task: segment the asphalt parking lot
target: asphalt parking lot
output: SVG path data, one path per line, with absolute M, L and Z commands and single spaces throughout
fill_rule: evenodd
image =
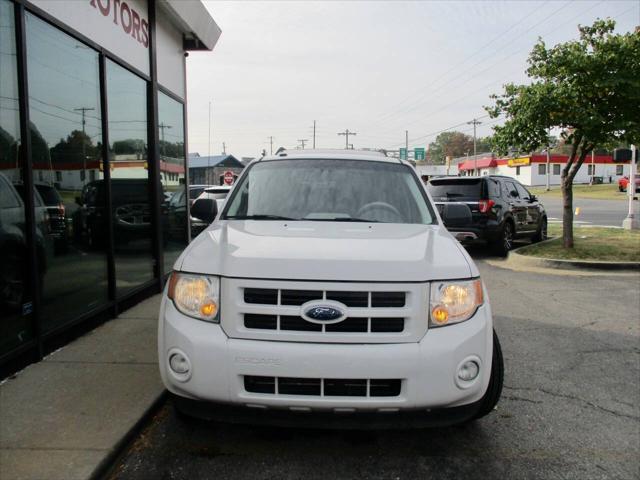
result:
M 640 318 L 640 275 L 583 276 L 518 272 L 495 267 L 491 259 L 479 251 L 473 252 L 489 291 L 494 312 L 495 326 L 502 343 L 505 360 L 505 388 L 497 410 L 478 422 L 457 427 L 406 431 L 328 431 L 241 426 L 178 419 L 169 402 L 160 409 L 107 476 L 111 479 L 188 478 L 314 479 L 340 478 L 402 479 L 430 478 L 537 479 L 637 479 L 640 472 Z

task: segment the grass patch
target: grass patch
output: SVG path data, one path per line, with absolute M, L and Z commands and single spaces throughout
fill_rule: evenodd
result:
M 640 231 L 632 231 L 612 228 L 582 227 L 574 226 L 574 249 L 565 249 L 562 244 L 562 227 L 558 225 L 549 225 L 549 235 L 557 238 L 543 244 L 535 244 L 521 248 L 517 253 L 538 257 L 556 259 L 581 260 L 640 262 Z
M 615 182 L 611 184 L 586 185 L 580 184 L 573 185 L 573 194 L 574 198 L 593 199 L 628 199 L 626 192 L 619 192 L 617 182 Z M 562 198 L 562 194 L 560 186 L 552 186 L 549 192 L 546 191 L 546 187 L 542 186 L 543 187 L 533 187 L 529 188 L 530 192 L 542 198 Z

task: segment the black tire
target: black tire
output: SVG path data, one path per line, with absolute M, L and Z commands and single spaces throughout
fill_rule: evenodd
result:
M 480 402 L 480 407 L 471 420 L 477 420 L 491 413 L 497 404 L 500 398 L 503 386 L 504 376 L 504 366 L 502 352 L 498 337 L 494 329 L 493 334 L 493 348 L 491 374 L 489 384 L 486 392 Z
M 514 233 L 514 229 L 513 224 L 508 219 L 504 224 L 501 234 L 495 242 L 493 246 L 494 251 L 498 256 L 505 257 L 507 256 L 509 251 L 513 245 Z
M 19 312 L 24 302 L 27 289 L 27 281 L 25 268 L 26 260 L 26 256 L 19 253 L 10 251 L 0 259 L 0 307 L 5 307 L 12 312 Z M 3 248 L 15 248 L 10 245 Z
M 536 243 L 547 239 L 548 237 L 547 233 L 548 231 L 548 225 L 547 218 L 543 216 L 540 226 L 532 238 L 532 242 Z

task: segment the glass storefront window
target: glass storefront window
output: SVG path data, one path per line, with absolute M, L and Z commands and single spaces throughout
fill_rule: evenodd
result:
M 99 58 L 96 51 L 27 12 L 26 17 L 27 62 L 31 131 L 33 177 L 36 189 L 45 205 L 36 207 L 36 218 L 44 221 L 38 224 L 37 240 L 43 244 L 45 271 L 41 280 L 42 286 L 41 321 L 45 332 L 62 325 L 105 304 L 108 299 L 106 256 L 108 226 L 105 222 L 105 186 L 102 169 Z
M 30 299 L 27 272 L 28 258 L 25 225 L 25 213 L 24 202 L 19 191 L 23 183 L 22 166 L 18 156 L 20 140 L 18 93 L 14 15 L 13 4 L 6 0 L 0 0 L 0 320 L 0 355 L 20 346 L 23 342 L 33 338 L 33 331 L 29 306 Z M 39 244 L 38 251 L 42 248 Z
M 186 190 L 185 171 L 186 160 L 184 140 L 184 126 L 183 105 L 170 97 L 159 91 L 158 96 L 158 108 L 159 112 L 158 125 L 160 163 L 159 167 L 163 193 L 165 200 L 162 207 L 162 218 L 164 245 L 164 272 L 170 272 L 175 261 L 188 243 L 188 227 L 187 208 L 188 194 Z
M 110 162 L 113 225 L 115 242 L 116 284 L 117 295 L 121 295 L 153 279 L 152 232 L 152 211 L 150 201 L 150 190 L 147 149 L 147 105 L 146 82 L 142 79 L 111 61 L 107 61 L 107 90 Z

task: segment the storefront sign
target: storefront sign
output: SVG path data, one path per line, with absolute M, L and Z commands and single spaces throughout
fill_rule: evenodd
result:
M 522 157 L 518 158 L 510 159 L 508 161 L 508 167 L 525 166 L 530 165 L 530 157 Z
M 87 0 L 69 1 L 31 0 L 31 3 L 50 15 L 58 21 L 83 35 L 121 59 L 144 73 L 149 75 L 149 52 L 148 48 L 150 40 L 148 18 L 148 0 Z
M 140 43 L 147 49 L 149 40 L 149 26 L 144 14 L 140 13 L 134 8 L 129 6 L 127 2 L 123 0 L 89 0 L 89 4 L 98 11 L 105 17 L 112 18 L 115 25 L 119 25 L 124 33 L 129 35 Z

